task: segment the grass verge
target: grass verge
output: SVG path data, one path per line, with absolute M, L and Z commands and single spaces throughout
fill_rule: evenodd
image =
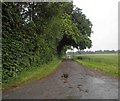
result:
M 24 83 L 30 82 L 30 81 L 39 79 L 45 77 L 50 74 L 55 70 L 56 70 L 56 69 L 61 62 L 62 61 L 58 59 L 54 59 L 54 60 L 47 64 L 45 64 L 39 67 L 34 68 L 36 67 L 34 67 L 26 71 L 22 71 L 18 76 L 10 81 L 10 82 L 2 84 L 3 89 L 8 87 L 17 86 Z
M 90 68 L 104 73 L 108 75 L 110 75 L 114 77 L 118 77 L 119 74 L 120 76 L 120 69 L 118 67 L 118 54 L 84 54 L 86 55 L 73 56 L 73 57 L 75 60 L 76 61 L 80 64 L 88 68 Z

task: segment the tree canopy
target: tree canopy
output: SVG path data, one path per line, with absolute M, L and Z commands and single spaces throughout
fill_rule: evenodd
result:
M 17 76 L 17 74 L 23 70 L 26 70 L 30 68 L 35 66 L 39 66 L 45 63 L 47 63 L 54 59 L 54 57 L 59 57 L 65 52 L 67 48 L 65 47 L 69 46 L 72 46 L 77 48 L 81 50 L 86 48 L 90 48 L 91 47 L 91 43 L 90 36 L 92 32 L 92 24 L 89 19 L 86 18 L 85 14 L 82 13 L 82 10 L 77 7 L 73 7 L 73 3 L 71 2 L 7 2 L 3 2 L 2 5 L 2 42 L 3 72 L 3 82 L 7 82 L 11 78 Z

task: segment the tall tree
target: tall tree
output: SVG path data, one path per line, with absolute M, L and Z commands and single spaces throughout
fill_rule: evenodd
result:
M 2 38 L 3 42 L 2 43 L 2 50 L 3 71 L 3 82 L 7 82 L 12 78 L 17 76 L 19 72 L 29 69 L 33 67 L 40 67 L 40 65 L 47 63 L 51 61 L 56 57 L 61 56 L 61 54 L 65 52 L 68 46 L 72 46 L 77 48 L 84 49 L 87 47 L 90 48 L 91 46 L 90 34 L 92 33 L 92 25 L 91 23 L 82 12 L 81 9 L 77 8 L 73 9 L 73 3 L 71 2 L 65 2 L 67 3 L 59 2 L 6 2 L 2 3 L 2 32 L 3 30 Z

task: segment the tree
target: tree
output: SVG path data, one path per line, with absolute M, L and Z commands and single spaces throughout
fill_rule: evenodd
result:
M 62 23 L 63 23 L 64 30 L 63 33 L 63 37 L 59 43 L 57 48 L 59 52 L 58 51 L 59 55 L 62 50 L 64 46 L 69 45 L 77 48 L 78 49 L 82 50 L 86 48 L 90 48 L 92 45 L 92 41 L 90 40 L 90 36 L 92 32 L 92 24 L 81 11 L 82 10 L 77 7 L 74 8 L 76 9 L 72 11 L 70 15 L 66 14 L 64 14 L 63 19 L 64 19 Z
M 72 46 L 77 48 L 84 49 L 87 47 L 90 48 L 91 46 L 90 34 L 92 33 L 92 25 L 91 23 L 81 11 L 79 8 L 73 9 L 73 3 L 71 2 L 65 2 L 67 3 L 59 2 L 3 2 L 2 5 L 2 32 L 3 30 L 2 39 L 2 49 L 3 57 L 2 55 L 3 67 L 3 82 L 7 82 L 12 78 L 17 76 L 19 72 L 35 67 L 39 67 L 43 64 L 47 63 L 53 60 L 54 58 L 59 57 L 63 54 L 65 54 L 65 50 L 66 51 L 68 46 Z

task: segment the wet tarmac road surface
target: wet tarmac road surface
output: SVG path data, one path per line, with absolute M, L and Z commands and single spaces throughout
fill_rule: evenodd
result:
M 65 59 L 60 65 L 56 71 L 49 76 L 42 79 L 36 80 L 31 82 L 12 89 L 6 90 L 3 91 L 3 99 L 118 99 L 118 79 L 111 78 L 93 70 L 91 70 L 80 65 L 71 59 Z M 66 74 L 69 76 L 66 78 L 65 78 L 61 75 Z

